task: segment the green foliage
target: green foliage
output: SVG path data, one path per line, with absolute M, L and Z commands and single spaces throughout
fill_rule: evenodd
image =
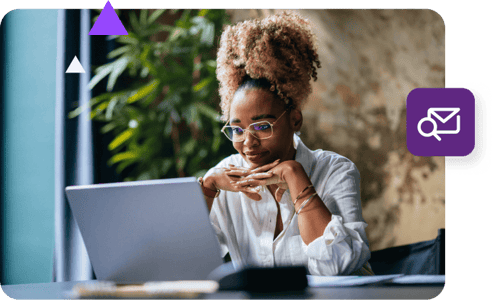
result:
M 167 12 L 169 16 L 180 16 L 172 25 L 157 23 L 164 10 L 153 11 L 141 10 L 138 15 L 134 10 L 128 13 L 129 24 L 123 23 L 128 32 L 128 36 L 113 36 L 120 46 L 108 54 L 108 58 L 115 60 L 95 69 L 95 74 L 88 84 L 91 89 L 107 76 L 106 92 L 90 100 L 91 119 L 103 122 L 102 133 L 113 134 L 114 138 L 109 145 L 112 156 L 108 163 L 116 165 L 118 173 L 127 168 L 131 169 L 130 176 L 124 180 L 140 180 L 189 176 L 200 176 L 224 157 L 224 147 L 230 150 L 230 145 L 226 139 L 221 136 L 218 108 L 218 83 L 216 79 L 216 48 L 222 27 L 227 21 L 225 10 L 188 10 Z M 86 107 L 80 107 L 70 113 L 70 118 L 79 115 Z M 160 41 L 156 37 L 166 33 L 168 37 Z M 115 87 L 125 85 L 124 89 L 114 91 Z

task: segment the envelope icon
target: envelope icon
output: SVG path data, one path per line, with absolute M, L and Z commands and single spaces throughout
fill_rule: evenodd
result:
M 460 115 L 457 115 L 457 128 L 454 130 L 438 130 L 438 125 L 436 121 L 431 117 L 435 118 L 444 124 L 456 115 L 460 110 L 460 108 L 429 108 L 427 112 L 427 117 L 422 118 L 417 125 L 419 133 L 423 136 L 426 137 L 434 136 L 438 141 L 441 141 L 441 137 L 437 134 L 458 134 L 460 131 Z M 421 127 L 423 122 L 428 121 L 433 124 L 433 130 L 427 133 L 423 131 Z M 443 118 L 436 112 L 450 112 L 449 115 Z

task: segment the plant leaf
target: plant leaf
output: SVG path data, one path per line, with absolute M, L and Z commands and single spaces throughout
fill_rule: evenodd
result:
M 113 113 L 113 111 L 115 107 L 119 100 L 119 98 L 117 97 L 113 97 L 110 101 L 107 107 L 105 116 L 108 121 L 112 119 Z
M 148 19 L 148 24 L 150 24 L 155 23 L 153 22 L 157 20 L 157 18 L 159 18 L 166 10 L 164 9 L 160 9 L 162 10 L 157 10 L 152 13 Z
M 192 154 L 193 151 L 197 145 L 197 141 L 193 139 L 190 139 L 184 144 L 182 149 L 184 153 L 188 155 Z
M 90 81 L 88 84 L 88 89 L 93 89 L 97 83 L 99 83 L 103 78 L 109 74 L 110 74 L 113 69 L 112 63 L 110 63 L 99 67 L 95 70 L 96 74 Z
M 136 91 L 127 99 L 127 103 L 132 103 L 139 100 L 143 98 L 152 92 L 159 86 L 160 80 L 156 79 L 153 80 L 153 81 L 141 88 Z
M 209 11 L 209 9 L 201 9 L 198 14 L 198 16 L 202 17 L 206 15 Z
M 121 161 L 132 159 L 135 159 L 139 157 L 139 153 L 136 151 L 129 151 L 125 152 L 119 153 L 110 158 L 109 162 L 111 165 L 117 163 Z
M 212 77 L 208 77 L 201 80 L 201 81 L 194 86 L 193 87 L 193 91 L 196 92 L 200 91 L 202 89 L 213 81 L 215 79 Z
M 116 169 L 117 174 L 118 173 L 121 173 L 125 168 L 135 163 L 136 163 L 137 159 L 129 159 L 124 161 L 123 161 L 119 163 Z
M 117 79 L 123 72 L 128 64 L 130 60 L 128 56 L 123 56 L 116 60 L 113 64 L 113 68 L 109 77 L 107 85 L 107 90 L 110 91 L 113 89 Z
M 136 46 L 139 44 L 139 40 L 138 40 L 136 35 L 132 32 L 128 32 L 128 35 L 126 35 L 118 36 L 118 42 L 127 44 L 131 44 Z
M 132 27 L 137 33 L 140 32 L 141 28 L 136 15 L 135 11 L 131 11 L 129 14 L 130 23 Z
M 141 10 L 140 11 L 140 25 L 143 29 L 144 28 L 147 26 L 147 19 L 148 11 L 145 9 Z
M 101 133 L 103 133 L 104 134 L 109 132 L 117 127 L 117 124 L 113 122 L 112 122 L 110 123 L 109 123 L 105 125 L 101 128 Z
M 114 58 L 131 50 L 132 48 L 132 46 L 130 45 L 127 45 L 120 47 L 114 50 L 109 53 L 108 52 L 107 58 L 110 59 Z
M 106 109 L 109 104 L 109 102 L 104 102 L 100 104 L 95 108 L 95 109 L 91 111 L 91 118 L 94 118 L 104 110 Z
M 204 115 L 213 120 L 218 121 L 220 117 L 220 114 L 212 108 L 205 104 L 201 103 L 197 105 L 198 110 Z
M 108 149 L 112 151 L 132 137 L 135 132 L 135 129 L 131 128 L 129 128 L 121 133 L 109 144 Z

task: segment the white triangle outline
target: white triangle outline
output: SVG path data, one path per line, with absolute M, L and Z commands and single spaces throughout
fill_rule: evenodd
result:
M 78 56 L 74 56 L 74 58 L 71 63 L 67 70 L 66 69 L 66 73 L 85 73 L 85 71 L 84 69 L 80 63 L 77 57 Z
M 443 123 L 445 123 L 454 116 L 460 111 L 460 108 L 430 108 L 429 110 L 429 114 L 431 114 L 441 121 Z M 444 112 L 451 112 L 447 117 L 443 119 L 440 115 L 435 112 L 439 112 L 437 111 Z

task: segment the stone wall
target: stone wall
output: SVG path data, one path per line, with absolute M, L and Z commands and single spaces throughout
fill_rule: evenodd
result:
M 361 174 L 361 184 L 363 216 L 368 224 L 366 229 L 372 250 L 376 250 L 436 238 L 438 228 L 444 228 L 444 157 L 416 157 L 409 152 L 406 145 L 406 97 L 411 90 L 418 87 L 444 87 L 444 22 L 438 14 L 430 10 L 296 10 L 299 14 L 311 20 L 315 26 L 322 68 L 318 72 L 318 81 L 313 83 L 313 93 L 303 112 L 304 122 L 301 138 L 312 149 L 320 148 L 337 152 L 351 159 L 357 166 Z M 251 18 L 262 18 L 281 10 L 229 10 L 232 23 Z

